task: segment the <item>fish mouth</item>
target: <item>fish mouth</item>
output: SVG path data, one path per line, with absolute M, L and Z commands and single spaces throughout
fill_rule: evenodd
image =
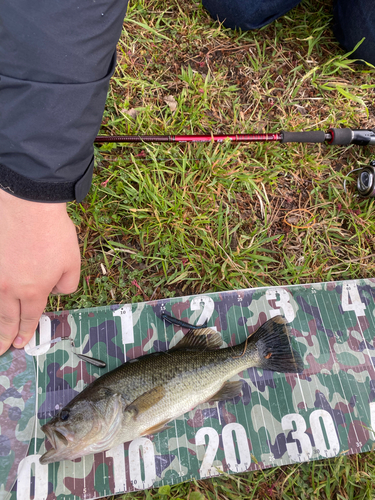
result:
M 60 428 L 52 428 L 47 425 L 45 425 L 40 428 L 45 434 L 47 438 L 51 444 L 53 449 L 57 450 L 69 446 L 69 441 L 73 440 L 70 434 L 66 429 Z
M 65 437 L 63 433 L 57 430 L 45 429 L 42 428 L 43 432 L 45 433 L 47 438 L 52 446 L 52 448 L 56 450 L 69 445 L 67 438 Z
M 72 440 L 72 436 L 68 430 L 59 428 L 52 428 L 46 424 L 41 427 L 52 447 L 52 448 L 45 453 L 40 459 L 40 464 L 46 464 L 54 462 L 60 460 L 64 459 L 65 454 L 69 454 L 69 445 Z

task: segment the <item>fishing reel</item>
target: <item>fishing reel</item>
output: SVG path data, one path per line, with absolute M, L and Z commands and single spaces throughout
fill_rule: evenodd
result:
M 371 160 L 369 166 L 356 169 L 352 170 L 348 175 L 350 175 L 354 172 L 358 172 L 357 183 L 357 191 L 361 197 L 371 198 L 375 198 L 375 160 Z M 344 189 L 346 192 L 346 179 L 344 182 Z

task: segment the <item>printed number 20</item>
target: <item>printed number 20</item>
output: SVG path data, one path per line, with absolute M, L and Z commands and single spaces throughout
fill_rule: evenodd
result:
M 246 432 L 243 426 L 237 423 L 231 423 L 224 426 L 222 433 L 222 438 L 225 458 L 228 468 L 234 472 L 244 472 L 249 468 L 251 461 L 251 457 Z M 205 453 L 200 469 L 200 474 L 201 478 L 219 475 L 223 470 L 221 465 L 214 466 L 213 464 L 219 445 L 219 436 L 216 430 L 210 427 L 203 427 L 196 432 L 195 441 L 196 445 L 205 445 L 205 437 L 208 436 L 209 440 L 206 448 Z M 237 459 L 233 435 L 235 433 L 238 451 L 239 461 Z

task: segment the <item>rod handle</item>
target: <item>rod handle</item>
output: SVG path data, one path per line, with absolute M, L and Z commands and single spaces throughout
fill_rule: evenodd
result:
M 326 135 L 324 131 L 316 131 L 296 132 L 282 131 L 281 134 L 282 136 L 281 143 L 295 142 L 296 143 L 324 143 L 326 139 Z
M 364 146 L 367 145 L 375 145 L 375 129 L 365 130 L 354 130 L 347 128 L 337 129 L 339 128 L 332 128 L 327 131 L 331 134 L 331 138 L 328 142 L 332 145 L 344 145 L 355 144 Z

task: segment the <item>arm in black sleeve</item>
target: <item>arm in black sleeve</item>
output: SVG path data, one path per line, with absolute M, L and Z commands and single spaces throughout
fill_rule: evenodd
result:
M 126 0 L 0 0 L 0 187 L 18 197 L 32 201 L 51 202 L 81 201 L 90 189 L 93 167 L 93 143 L 100 126 L 110 78 L 115 68 L 115 52 L 127 6 Z

